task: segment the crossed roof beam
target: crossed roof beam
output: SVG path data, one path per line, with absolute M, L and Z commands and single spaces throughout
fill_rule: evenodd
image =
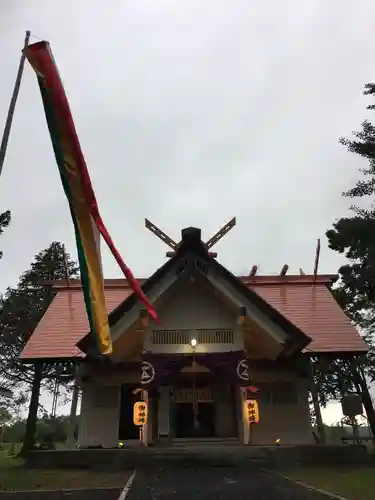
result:
M 157 226 L 145 217 L 145 227 L 148 229 L 162 241 L 170 247 L 172 251 L 167 251 L 165 255 L 169 258 L 174 256 L 180 244 L 175 241 Z M 236 224 L 236 217 L 234 217 L 211 237 L 205 244 L 208 250 L 209 250 L 221 240 Z M 318 239 L 316 253 L 314 269 L 314 278 L 315 280 L 318 273 L 318 269 L 320 252 L 320 239 Z M 282 276 L 286 276 L 289 269 L 289 264 L 284 264 L 281 269 L 279 275 Z M 258 270 L 258 265 L 253 265 L 249 273 L 249 277 L 255 277 Z M 209 256 L 214 258 L 218 257 L 216 252 L 208 252 Z M 300 267 L 299 272 L 301 276 L 306 274 Z
M 173 250 L 166 252 L 166 256 L 170 258 L 174 256 L 180 244 L 175 241 L 168 235 L 157 226 L 145 217 L 145 227 L 150 230 L 150 231 Z M 218 243 L 236 224 L 236 218 L 234 217 L 211 237 L 205 244 L 208 250 Z M 214 258 L 218 257 L 216 252 L 209 252 L 209 256 Z

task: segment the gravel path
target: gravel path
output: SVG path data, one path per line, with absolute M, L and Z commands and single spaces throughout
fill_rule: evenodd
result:
M 137 471 L 135 479 L 125 500 L 269 500 L 329 500 L 334 497 L 326 496 L 297 485 L 274 474 L 250 467 L 246 470 L 227 467 L 208 467 L 200 468 L 192 466 L 188 467 L 178 467 L 155 470 L 149 470 Z

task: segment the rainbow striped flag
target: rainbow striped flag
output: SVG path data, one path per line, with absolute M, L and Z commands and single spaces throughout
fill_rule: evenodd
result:
M 111 354 L 112 346 L 104 289 L 99 242 L 100 233 L 102 235 L 132 288 L 155 321 L 159 320 L 157 314 L 118 252 L 101 218 L 97 203 L 70 110 L 68 101 L 48 42 L 43 41 L 28 46 L 25 50 L 27 58 L 36 73 L 42 97 L 47 122 L 60 175 L 65 193 L 68 200 L 75 231 L 82 284 L 91 333 L 95 336 L 99 352 L 103 354 Z

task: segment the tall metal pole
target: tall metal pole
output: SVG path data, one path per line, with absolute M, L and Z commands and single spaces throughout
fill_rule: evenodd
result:
M 0 147 L 0 177 L 2 172 L 5 159 L 6 152 L 10 134 L 16 104 L 18 96 L 22 78 L 26 56 L 26 52 L 25 50 L 29 43 L 31 32 L 26 30 L 26 35 L 24 43 L 24 49 L 22 52 L 14 88 L 9 107 L 7 117 L 5 123 L 3 134 Z

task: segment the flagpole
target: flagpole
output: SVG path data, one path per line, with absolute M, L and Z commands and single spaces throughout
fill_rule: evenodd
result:
M 2 172 L 3 167 L 8 143 L 16 104 L 19 92 L 24 68 L 26 56 L 25 50 L 23 50 L 21 56 L 16 79 L 15 84 L 12 95 L 4 128 L 3 134 L 0 147 L 0 177 Z M 26 30 L 26 34 L 24 44 L 24 49 L 28 46 L 30 38 L 31 32 Z
M 65 277 L 66 285 L 69 289 L 71 284 L 70 279 L 68 265 L 68 256 L 66 252 L 65 245 L 64 243 L 63 245 L 63 261 Z
M 63 245 L 63 261 L 65 276 L 65 283 L 68 290 L 68 306 L 70 317 L 73 313 L 72 308 L 72 300 L 71 287 L 71 283 L 69 274 L 68 261 L 68 255 L 66 252 L 65 245 Z
M 320 250 L 320 238 L 318 238 L 317 243 L 315 260 L 314 269 L 314 283 L 316 282 L 318 271 L 319 266 Z

